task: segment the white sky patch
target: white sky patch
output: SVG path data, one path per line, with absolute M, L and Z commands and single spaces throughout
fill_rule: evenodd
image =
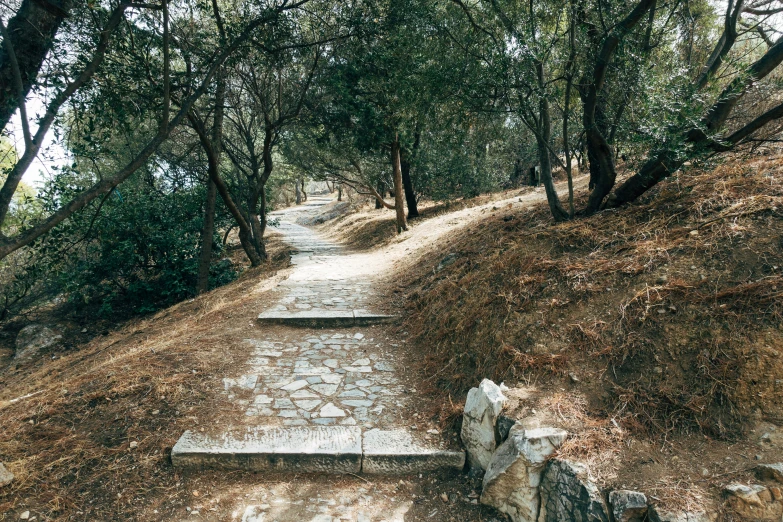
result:
M 55 134 L 52 127 L 45 137 L 43 145 L 36 158 L 23 177 L 23 182 L 37 191 L 45 180 L 49 178 L 54 168 L 69 163 L 72 159 L 68 151 L 55 138 Z M 5 130 L 6 135 L 16 149 L 17 157 L 22 156 L 25 147 L 20 115 L 18 109 L 13 115 Z M 45 113 L 44 101 L 32 94 L 27 100 L 26 106 L 30 127 L 30 131 L 33 136 L 37 130 L 39 117 Z

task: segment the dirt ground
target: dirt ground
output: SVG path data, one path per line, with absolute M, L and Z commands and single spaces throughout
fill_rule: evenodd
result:
M 783 322 L 781 318 L 783 242 L 780 236 L 783 199 L 783 160 L 778 156 L 751 156 L 697 166 L 662 184 L 634 206 L 563 224 L 553 223 L 539 189 L 526 188 L 450 205 L 430 205 L 408 233 L 388 240 L 394 217 L 368 208 L 342 218 L 336 235 L 365 249 L 378 248 L 392 261 L 387 291 L 407 314 L 399 332 L 411 340 L 407 348 L 421 358 L 415 369 L 430 394 L 441 396 L 439 417 L 456 432 L 466 390 L 486 376 L 511 387 L 508 415 L 531 423 L 563 427 L 572 434 L 559 455 L 586 463 L 592 479 L 604 487 L 642 490 L 659 506 L 688 510 L 703 506 L 714 511 L 723 509 L 722 487 L 730 483 L 752 483 L 756 463 L 783 461 Z M 579 178 L 576 202 L 585 197 L 584 178 Z
M 279 299 L 277 284 L 290 276 L 289 248 L 273 236 L 268 247 L 274 261 L 258 269 L 247 270 L 238 281 L 145 318 L 135 319 L 121 325 L 70 323 L 56 309 L 39 311 L 36 320 L 64 325 L 64 341 L 31 363 L 6 367 L 0 376 L 0 460 L 17 476 L 14 482 L 0 491 L 0 520 L 16 520 L 28 510 L 32 520 L 241 520 L 251 508 L 283 521 L 316 519 L 318 515 L 344 516 L 344 520 L 355 520 L 358 512 L 370 520 L 494 520 L 494 511 L 477 504 L 477 481 L 460 474 L 430 474 L 426 477 L 301 476 L 211 472 L 179 474 L 171 467 L 170 450 L 186 428 L 209 432 L 249 422 L 235 402 L 222 395 L 223 377 L 241 374 L 249 353 L 242 342 L 249 337 L 284 335 L 275 327 L 260 327 L 255 320 L 259 312 Z M 436 427 L 437 418 L 424 418 L 419 411 L 402 411 L 422 431 Z M 418 383 L 405 374 L 403 383 L 412 390 Z M 6 354 L 12 352 L 9 333 L 4 346 Z
M 508 416 L 566 428 L 573 434 L 560 454 L 586 462 L 593 478 L 603 486 L 637 488 L 663 506 L 720 505 L 719 488 L 727 483 L 749 481 L 754 462 L 781 460 L 783 442 L 780 299 L 778 267 L 783 266 L 780 237 L 780 160 L 761 158 L 753 168 L 725 165 L 708 174 L 694 170 L 661 187 L 636 207 L 559 225 L 550 222 L 541 188 L 524 188 L 447 205 L 425 204 L 408 232 L 395 236 L 391 211 L 374 211 L 368 203 L 316 227 L 354 249 L 344 263 L 359 274 L 378 275 L 379 309 L 401 311 L 406 319 L 395 333 L 403 342 L 398 356 L 411 362 L 406 376 L 422 396 L 417 412 L 422 424 L 439 426 L 448 438 L 456 437 L 466 390 L 488 376 L 511 387 Z M 211 390 L 239 362 L 226 347 L 241 341 L 255 327 L 258 310 L 276 299 L 274 287 L 287 276 L 287 247 L 275 241 L 269 246 L 276 262 L 246 273 L 236 282 L 143 319 L 81 333 L 81 323 L 70 330 L 65 345 L 29 365 L 0 372 L 0 458 L 18 478 L 0 492 L 0 520 L 16 520 L 26 509 L 38 520 L 240 520 L 248 506 L 259 505 L 297 521 L 336 504 L 408 520 L 491 520 L 497 516 L 473 503 L 481 484 L 463 475 L 394 478 L 266 476 L 244 473 L 178 475 L 170 465 L 169 450 L 185 428 L 214 426 L 215 412 L 226 406 Z M 584 197 L 585 177 L 577 179 L 578 197 Z M 1 342 L 10 354 L 8 335 Z

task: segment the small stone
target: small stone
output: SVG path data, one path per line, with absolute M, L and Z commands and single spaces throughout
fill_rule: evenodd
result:
M 699 235 L 699 231 L 697 230 L 692 230 L 688 233 L 692 236 L 697 236 Z
M 316 384 L 310 386 L 310 389 L 324 396 L 329 396 L 334 394 L 337 390 L 338 385 L 334 384 Z
M 333 403 L 329 403 L 320 409 L 319 414 L 320 417 L 346 417 L 346 412 L 336 407 Z
M 30 511 L 25 511 L 19 516 L 20 520 L 28 520 L 30 517 Z
M 129 445 L 130 450 L 131 449 L 134 449 L 138 447 L 138 442 L 136 441 L 131 441 Z
M 756 476 L 761 480 L 774 480 L 780 483 L 783 483 L 783 461 L 782 463 L 766 464 L 760 464 L 755 468 Z
M 527 430 L 518 425 L 511 430 L 507 440 L 493 453 L 483 480 L 483 490 L 480 503 L 492 506 L 509 515 L 515 520 L 535 520 L 539 510 L 541 498 L 538 487 L 548 459 L 566 439 L 568 432 L 553 428 L 543 428 Z
M 570 378 L 571 382 L 576 383 L 580 382 L 580 380 L 578 376 L 574 373 L 569 373 L 569 380 Z
M 15 477 L 4 465 L 3 463 L 0 463 L 0 488 L 8 485 L 12 483 Z
M 297 380 L 286 385 L 281 388 L 282 390 L 291 391 L 296 391 L 309 385 L 307 380 Z
M 540 500 L 541 504 L 538 521 L 543 522 L 557 522 L 565 520 L 583 520 L 609 522 L 609 513 L 599 489 L 588 479 L 587 468 L 581 464 L 564 460 L 552 459 L 541 478 L 540 489 Z M 633 520 L 641 522 L 642 518 L 631 518 L 622 520 Z M 637 498 L 634 503 L 638 502 Z
M 647 498 L 643 493 L 635 491 L 623 490 L 609 492 L 609 501 L 614 517 L 615 522 L 641 522 L 645 519 L 647 511 Z
M 440 494 L 440 497 L 443 502 L 448 502 L 449 500 L 448 496 L 445 492 Z

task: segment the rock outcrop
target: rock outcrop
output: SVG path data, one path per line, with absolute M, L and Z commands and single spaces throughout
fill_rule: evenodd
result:
M 553 428 L 543 428 L 528 430 L 515 426 L 510 429 L 508 438 L 495 452 L 484 477 L 481 503 L 492 506 L 506 514 L 515 522 L 537 522 L 540 505 L 539 486 L 547 460 L 567 438 L 567 431 Z
M 14 359 L 18 362 L 23 362 L 31 360 L 43 349 L 48 348 L 56 344 L 62 339 L 62 335 L 57 331 L 45 325 L 39 324 L 31 324 L 26 326 L 18 333 L 15 344 L 16 349 Z
M 610 522 L 608 510 L 600 491 L 593 483 L 588 480 L 586 468 L 580 464 L 563 460 L 554 459 L 549 462 L 541 479 L 540 491 L 541 505 L 538 522 L 558 522 L 566 520 L 577 522 Z
M 783 516 L 783 501 L 779 488 L 774 488 L 774 491 L 762 485 L 753 484 L 749 485 L 739 484 L 731 484 L 724 489 L 729 508 L 742 517 L 754 520 L 768 520 L 780 521 Z
M 461 438 L 468 455 L 468 463 L 471 468 L 478 468 L 486 470 L 497 447 L 499 436 L 496 430 L 496 424 L 499 416 L 506 402 L 506 398 L 499 387 L 489 379 L 484 379 L 477 388 L 472 388 L 468 393 L 464 411 Z

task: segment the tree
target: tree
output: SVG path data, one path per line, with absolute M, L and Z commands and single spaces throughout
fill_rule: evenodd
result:
M 148 79 L 159 87 L 160 125 L 130 162 L 122 168 L 97 182 L 35 224 L 11 237 L 0 237 L 0 260 L 12 252 L 29 244 L 58 225 L 97 198 L 108 193 L 146 163 L 187 116 L 195 102 L 207 91 L 215 74 L 225 61 L 246 44 L 262 26 L 279 23 L 283 15 L 306 4 L 308 0 L 280 0 L 280 2 L 249 8 L 250 16 L 237 18 L 237 25 L 232 28 L 232 38 L 213 53 L 193 53 L 190 57 L 203 56 L 203 60 L 196 64 L 192 59 L 181 61 L 189 67 L 180 75 L 187 80 L 181 87 L 178 110 L 169 118 L 171 103 L 170 78 L 165 75 L 160 83 L 153 77 Z M 93 52 L 77 53 L 73 64 L 86 63 L 83 67 L 78 68 L 71 81 L 56 88 L 45 114 L 39 121 L 36 133 L 32 136 L 24 120 L 25 150 L 0 189 L 0 223 L 4 222 L 12 199 L 23 176 L 37 155 L 44 140 L 62 107 L 78 93 L 82 93 L 100 68 L 109 52 L 122 54 L 122 46 L 111 47 L 112 36 L 124 20 L 124 26 L 132 25 L 125 16 L 127 9 L 138 9 L 140 5 L 124 3 L 105 15 L 101 30 L 84 41 L 81 49 L 92 48 Z M 150 71 L 143 62 L 138 69 Z

